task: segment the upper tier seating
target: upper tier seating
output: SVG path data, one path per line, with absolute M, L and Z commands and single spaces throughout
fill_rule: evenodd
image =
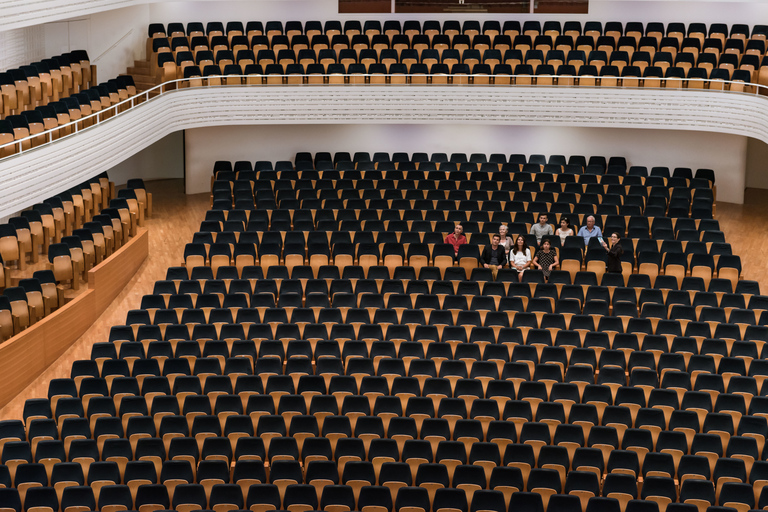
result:
M 100 120 L 108 119 L 116 113 L 127 109 L 128 105 L 110 108 L 136 94 L 136 89 L 132 77 L 125 75 L 89 88 L 84 88 L 79 92 L 68 96 L 45 98 L 41 101 L 24 104 L 10 111 L 20 113 L 16 115 L 7 115 L 4 120 L 0 120 L 0 133 L 5 134 L 4 138 L 0 139 L 0 144 L 16 141 L 50 130 L 54 130 L 49 136 L 43 135 L 21 142 L 22 149 L 29 149 L 70 134 L 75 131 L 72 126 L 63 126 L 87 116 L 100 112 Z M 18 152 L 18 143 L 1 149 L 0 156 L 7 156 Z M 94 118 L 78 122 L 78 129 L 93 125 L 98 121 Z M 59 126 L 63 127 L 55 130 Z
M 205 29 L 200 23 L 178 24 L 150 24 L 147 52 L 152 74 L 163 81 L 200 76 L 230 75 L 227 84 L 242 83 L 231 75 L 248 75 L 247 83 L 350 83 L 383 83 L 580 85 L 710 88 L 755 92 L 747 83 L 768 85 L 768 68 L 764 68 L 768 25 L 755 25 L 750 33 L 748 25 L 700 24 L 660 23 L 612 23 L 548 22 L 486 21 L 481 25 L 476 21 L 424 21 L 367 21 L 363 23 L 351 20 L 342 25 L 339 21 L 269 22 L 228 23 L 226 30 L 221 23 L 210 22 Z M 733 81 L 729 83 L 711 83 L 700 79 Z M 333 75 L 348 75 L 340 80 Z
M 64 54 L 0 73 L 0 114 L 3 118 L 13 114 L 20 114 L 25 110 L 48 104 L 77 93 L 96 85 L 96 66 L 91 64 L 87 53 L 83 50 L 79 50 Z

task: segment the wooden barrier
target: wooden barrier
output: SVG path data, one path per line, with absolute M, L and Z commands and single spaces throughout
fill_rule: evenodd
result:
M 149 237 L 146 229 L 140 227 L 136 236 L 130 239 L 128 243 L 119 249 L 116 254 L 107 259 L 89 271 L 88 276 L 89 289 L 95 291 L 97 304 L 103 311 L 117 296 L 127 284 L 147 257 L 149 249 Z
M 89 271 L 88 276 L 89 288 L 64 306 L 0 345 L 0 407 L 4 406 L 33 382 L 75 342 L 93 324 L 130 280 L 148 256 L 148 234 L 146 229 L 140 229 L 131 240 L 103 262 Z

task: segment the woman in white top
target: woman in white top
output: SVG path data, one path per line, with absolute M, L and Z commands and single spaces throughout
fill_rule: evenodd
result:
M 512 240 L 508 235 L 507 237 L 508 232 L 508 228 L 506 224 L 501 224 L 499 228 L 500 241 L 499 245 L 504 247 L 506 253 L 507 261 L 509 261 L 509 255 L 512 245 Z
M 523 236 L 518 236 L 515 245 L 512 247 L 510 255 L 510 265 L 518 272 L 518 279 L 521 283 L 524 271 L 531 266 L 531 252 Z
M 555 235 L 560 236 L 561 240 L 561 245 L 565 245 L 565 240 L 567 236 L 573 236 L 574 232 L 570 225 L 569 219 L 566 217 L 562 217 L 560 221 L 560 228 L 556 229 Z

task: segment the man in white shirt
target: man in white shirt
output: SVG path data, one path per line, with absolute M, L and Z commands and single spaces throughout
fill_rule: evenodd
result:
M 543 236 L 553 234 L 553 230 L 552 226 L 547 223 L 548 219 L 548 214 L 541 214 L 539 217 L 539 222 L 531 227 L 530 234 L 536 236 L 537 243 L 541 243 Z

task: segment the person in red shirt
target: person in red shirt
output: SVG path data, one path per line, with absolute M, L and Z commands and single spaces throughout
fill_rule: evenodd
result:
M 455 227 L 454 232 L 447 235 L 445 239 L 445 243 L 454 246 L 455 255 L 457 257 L 460 245 L 467 243 L 467 239 L 463 232 L 463 228 L 461 224 L 457 224 Z

